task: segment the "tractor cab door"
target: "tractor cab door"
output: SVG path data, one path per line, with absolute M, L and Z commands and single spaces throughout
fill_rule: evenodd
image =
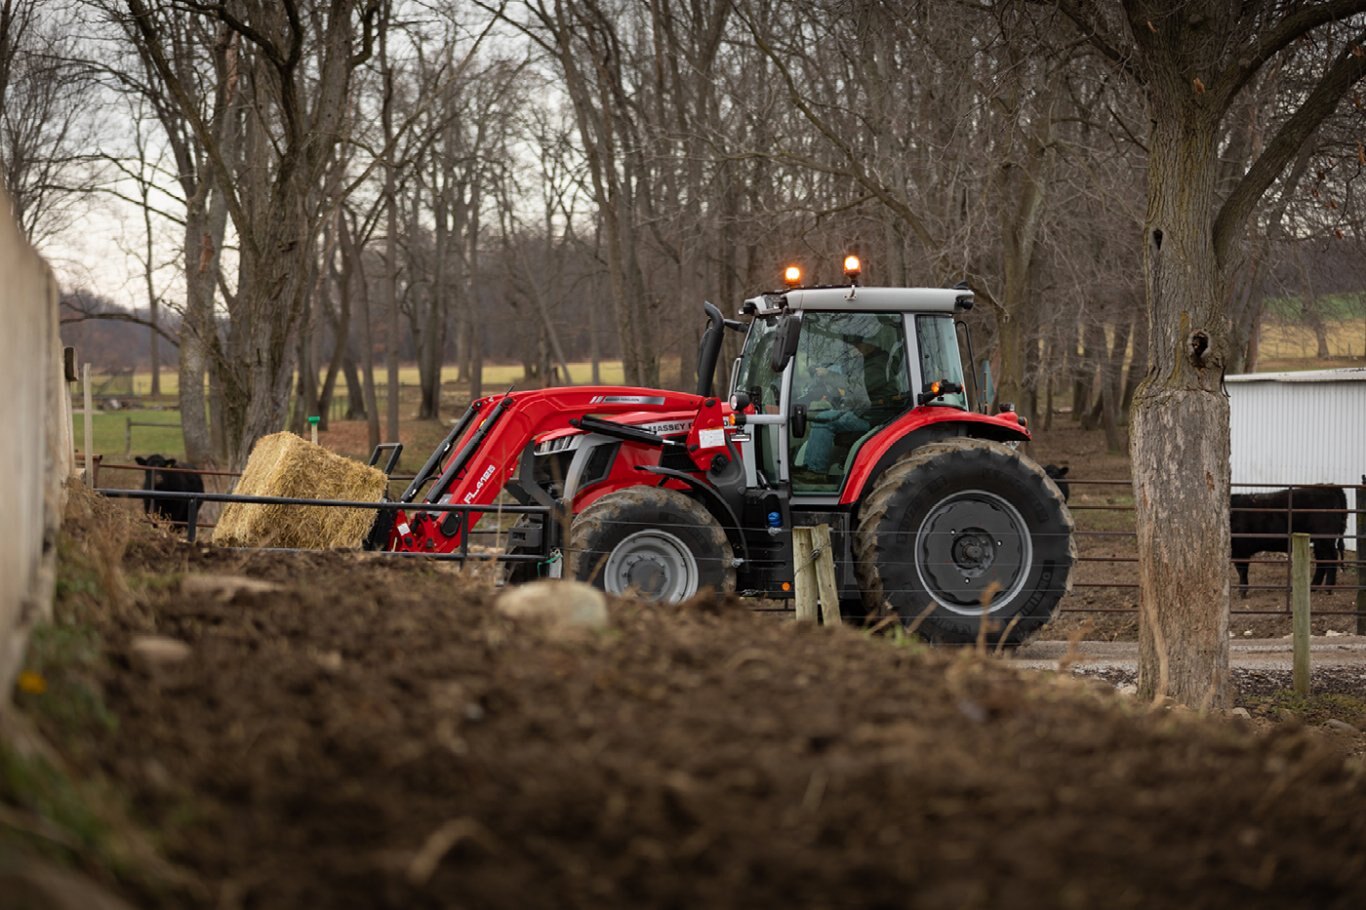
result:
M 752 441 L 744 447 L 748 482 L 751 487 L 773 486 L 786 478 L 786 427 L 782 425 L 785 406 L 784 393 L 784 371 L 774 371 L 772 361 L 775 347 L 780 341 L 781 318 L 756 317 L 751 325 L 742 354 L 734 369 L 731 393 L 743 393 L 747 395 L 758 419 L 750 422 L 748 432 Z
M 914 397 L 909 366 L 906 317 L 899 313 L 809 312 L 805 312 L 799 342 L 792 363 L 787 446 L 793 492 L 799 494 L 830 494 L 838 491 L 859 448 L 866 440 L 912 406 Z

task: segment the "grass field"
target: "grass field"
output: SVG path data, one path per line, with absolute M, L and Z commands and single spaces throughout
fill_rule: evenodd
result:
M 1298 369 L 1314 369 L 1345 365 L 1340 363 L 1326 364 L 1315 360 L 1317 345 L 1315 334 L 1309 326 L 1291 322 L 1269 322 L 1263 324 L 1260 345 L 1261 370 L 1268 369 L 1268 362 L 1305 361 Z M 1361 361 L 1366 358 L 1366 318 L 1347 318 L 1327 321 L 1327 338 L 1329 350 L 1333 358 Z
M 108 457 L 122 457 L 128 452 L 143 454 L 156 452 L 171 457 L 183 457 L 183 443 L 178 412 L 165 410 L 124 410 L 113 412 L 97 412 L 92 422 L 94 440 L 93 451 Z M 83 451 L 83 418 L 78 413 L 74 418 L 74 429 L 77 448 Z
M 1317 298 L 1313 303 L 1312 309 L 1327 321 L 1337 321 L 1366 318 L 1366 292 L 1345 294 L 1325 295 Z M 1284 322 L 1299 322 L 1303 317 L 1303 309 L 1301 299 L 1293 297 L 1268 299 L 1265 310 L 1268 319 Z

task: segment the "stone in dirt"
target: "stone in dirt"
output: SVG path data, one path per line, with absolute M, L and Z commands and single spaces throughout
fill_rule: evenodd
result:
M 181 583 L 181 592 L 189 596 L 210 597 L 223 602 L 229 601 L 240 594 L 252 594 L 271 593 L 281 590 L 281 586 L 271 582 L 242 576 L 211 574 L 204 575 L 191 575 L 184 578 Z
M 153 669 L 181 662 L 192 655 L 193 649 L 185 642 L 169 637 L 157 635 L 140 635 L 133 638 L 129 647 L 134 662 L 140 664 L 145 668 Z
M 599 629 L 607 627 L 608 621 L 605 597 L 599 590 L 581 582 L 569 580 L 542 580 L 508 588 L 495 600 L 495 609 L 502 614 L 515 619 L 540 621 L 556 626 Z

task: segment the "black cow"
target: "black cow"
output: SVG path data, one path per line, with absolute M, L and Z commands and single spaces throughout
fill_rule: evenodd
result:
M 1059 466 L 1050 464 L 1044 466 L 1044 470 L 1048 477 L 1052 478 L 1055 484 L 1059 489 L 1063 497 L 1064 501 L 1068 500 L 1070 493 L 1070 484 L 1064 479 L 1069 470 L 1069 466 Z
M 1230 495 L 1230 523 L 1232 535 L 1232 558 L 1238 573 L 1241 596 L 1247 598 L 1248 560 L 1259 552 L 1290 552 L 1291 533 L 1310 533 L 1316 567 L 1311 586 L 1325 586 L 1329 591 L 1336 584 L 1338 567 L 1343 555 L 1347 503 L 1344 489 L 1333 485 L 1315 485 L 1260 493 Z
M 193 470 L 194 466 L 187 464 L 178 465 L 175 459 L 167 459 L 158 453 L 145 457 L 137 456 L 134 461 L 150 469 L 144 472 L 143 489 L 179 493 L 204 493 L 204 487 L 201 475 L 177 471 L 158 470 L 164 468 L 179 468 Z M 163 518 L 181 527 L 188 526 L 191 501 L 187 499 L 163 499 L 147 496 L 144 500 L 145 511 L 152 515 Z

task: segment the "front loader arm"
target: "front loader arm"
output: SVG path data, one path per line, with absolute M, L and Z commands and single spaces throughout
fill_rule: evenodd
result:
M 492 504 L 518 470 L 524 452 L 542 434 L 571 427 L 570 421 L 590 416 L 680 412 L 697 415 L 688 439 L 695 444 L 699 428 L 720 429 L 720 409 L 716 400 L 682 392 L 636 387 L 584 386 L 514 392 L 476 400 L 423 467 L 400 501 L 414 504 L 425 485 L 431 482 L 421 502 L 472 506 Z M 420 510 L 398 512 L 385 549 L 403 551 L 450 552 L 460 547 L 462 539 L 482 514 L 471 512 L 462 518 L 458 512 Z

